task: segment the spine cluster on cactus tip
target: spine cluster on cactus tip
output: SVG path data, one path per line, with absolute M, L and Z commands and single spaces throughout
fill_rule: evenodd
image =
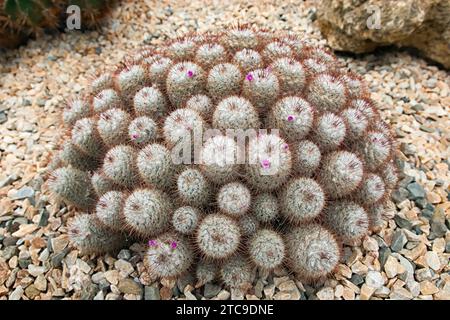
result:
M 370 230 L 375 230 L 381 223 L 386 204 L 399 179 L 395 159 L 394 141 L 360 77 L 340 69 L 333 55 L 325 49 L 312 46 L 293 34 L 277 33 L 240 26 L 220 34 L 192 35 L 176 39 L 158 48 L 144 48 L 111 73 L 97 75 L 86 95 L 69 101 L 63 115 L 70 136 L 56 156 L 48 182 L 52 195 L 90 215 L 77 215 L 69 229 L 71 242 L 83 252 L 100 253 L 117 249 L 126 244 L 127 236 L 148 246 L 143 262 L 153 277 L 175 278 L 191 270 L 197 277 L 197 287 L 220 278 L 228 287 L 247 290 L 252 284 L 255 269 L 266 274 L 284 266 L 307 282 L 323 279 L 333 272 L 341 256 L 342 244 L 356 245 Z M 197 133 L 204 133 L 198 146 Z

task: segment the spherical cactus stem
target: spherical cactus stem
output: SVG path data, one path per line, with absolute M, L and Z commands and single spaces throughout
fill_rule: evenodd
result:
M 63 167 L 57 169 L 51 173 L 48 182 L 49 188 L 54 195 L 72 205 L 84 210 L 87 210 L 93 207 L 95 199 L 95 194 L 88 173 L 71 167 Z

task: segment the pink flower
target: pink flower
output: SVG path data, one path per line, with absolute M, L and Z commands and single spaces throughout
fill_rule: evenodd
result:
M 289 145 L 288 144 L 284 144 L 283 147 L 285 150 L 289 149 Z
M 267 159 L 265 159 L 261 161 L 261 164 L 264 169 L 266 169 L 270 167 L 270 161 Z
M 156 240 L 149 240 L 148 245 L 151 246 L 157 246 L 157 244 Z
M 176 241 L 172 241 L 171 246 L 172 250 L 173 249 L 177 248 L 177 242 Z
M 138 134 L 132 134 L 132 139 L 135 140 L 138 138 Z
M 293 115 L 289 115 L 287 118 L 288 121 L 291 122 L 295 120 L 295 117 Z
M 191 78 L 194 76 L 194 72 L 190 70 L 188 70 L 187 75 L 190 79 Z
M 247 74 L 246 78 L 248 81 L 252 81 L 253 80 L 253 76 L 250 72 L 249 74 Z

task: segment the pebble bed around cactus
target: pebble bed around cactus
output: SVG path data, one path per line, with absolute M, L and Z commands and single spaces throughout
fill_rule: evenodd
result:
M 353 245 L 379 224 L 384 207 L 398 180 L 394 157 L 394 142 L 388 126 L 381 120 L 376 107 L 360 77 L 340 69 L 335 57 L 325 49 L 312 46 L 294 34 L 276 34 L 243 26 L 218 34 L 193 35 L 171 41 L 166 47 L 152 49 L 144 48 L 124 63 L 112 74 L 103 74 L 93 81 L 87 94 L 70 102 L 64 112 L 64 120 L 68 128 L 68 138 L 52 163 L 48 184 L 53 194 L 59 199 L 78 208 L 79 213 L 69 224 L 69 233 L 72 243 L 85 254 L 111 252 L 126 246 L 130 240 L 144 242 L 149 246 L 144 260 L 149 272 L 158 277 L 177 277 L 186 272 L 196 273 L 198 286 L 220 277 L 227 286 L 244 289 L 250 287 L 254 268 L 268 272 L 283 265 L 304 281 L 313 282 L 326 278 L 339 263 L 343 243 Z M 198 153 L 189 146 L 200 161 L 180 164 L 172 160 L 179 143 L 202 129 L 216 129 L 216 135 L 204 139 Z M 258 134 L 249 137 L 244 146 L 228 135 L 230 129 L 243 131 L 255 129 Z M 237 160 L 240 148 L 249 157 L 243 164 Z

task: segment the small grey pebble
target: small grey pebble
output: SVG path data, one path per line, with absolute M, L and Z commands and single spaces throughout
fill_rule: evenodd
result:
M 53 254 L 51 257 L 51 262 L 52 266 L 56 268 L 61 266 L 61 263 L 64 258 L 67 254 L 69 250 L 68 248 L 65 248 L 63 251 L 56 254 Z M 49 240 L 48 242 L 50 242 Z
M 363 283 L 364 283 L 364 279 L 361 275 L 355 274 L 353 274 L 350 280 L 351 282 L 357 286 Z
M 12 257 L 18 254 L 18 250 L 16 246 L 9 246 L 5 248 L 4 248 L 2 252 L 1 256 L 4 260 L 8 260 Z
M 424 198 L 425 196 L 425 191 L 423 187 L 419 184 L 417 182 L 413 182 L 413 183 L 408 184 L 407 189 L 409 191 L 410 199 L 413 200 L 420 198 Z
M 17 200 L 28 199 L 34 206 L 35 201 L 34 200 L 35 190 L 32 188 L 28 186 L 25 186 L 20 189 L 13 195 L 11 199 L 13 200 Z
M 410 230 L 411 230 L 412 226 L 412 222 L 406 219 L 399 216 L 400 215 L 395 215 L 394 218 L 394 220 L 396 223 L 400 228 L 404 228 Z
M 416 104 L 412 106 L 412 109 L 416 111 L 424 111 L 424 107 L 420 104 Z
M 400 230 L 396 230 L 398 231 L 395 231 L 392 238 L 392 242 L 390 247 L 393 252 L 398 252 L 402 250 L 407 241 L 407 239 L 403 232 Z
M 392 253 L 390 249 L 391 248 L 385 247 L 381 247 L 379 253 L 379 259 L 381 267 L 384 267 L 384 265 L 386 262 L 388 258 L 391 254 Z
M 40 218 L 38 224 L 39 227 L 43 227 L 47 226 L 48 223 L 49 213 L 46 208 L 41 208 L 39 211 L 40 215 Z
M 23 269 L 27 269 L 29 264 L 31 264 L 31 258 L 19 258 L 18 262 L 19 266 Z
M 130 251 L 126 249 L 121 249 L 117 257 L 119 258 L 117 259 L 129 260 L 131 257 L 131 253 Z
M 17 242 L 17 241 L 19 238 L 12 236 L 8 236 L 10 237 L 5 237 L 3 241 L 3 245 L 6 247 L 10 246 L 14 246 Z
M 393 199 L 395 203 L 400 203 L 407 199 L 408 198 L 409 192 L 404 188 L 400 187 L 392 193 L 392 199 Z
M 0 188 L 2 188 L 10 184 L 18 179 L 18 176 L 15 174 L 11 174 L 13 175 L 10 175 L 1 181 L 0 182 Z M 1 112 L 0 114 L 0 119 L 1 117 Z
M 160 294 L 158 284 L 155 284 L 151 286 L 145 286 L 144 293 L 144 300 L 160 300 Z
M 417 207 L 421 209 L 425 208 L 428 203 L 426 199 L 424 198 L 419 198 L 414 201 Z
M 110 285 L 110 284 L 106 279 L 102 279 L 102 281 L 101 279 L 98 285 L 100 290 L 104 291 L 105 292 L 109 289 Z
M 0 124 L 5 124 L 3 123 L 7 122 L 8 118 L 5 112 L 4 111 L 0 111 Z

